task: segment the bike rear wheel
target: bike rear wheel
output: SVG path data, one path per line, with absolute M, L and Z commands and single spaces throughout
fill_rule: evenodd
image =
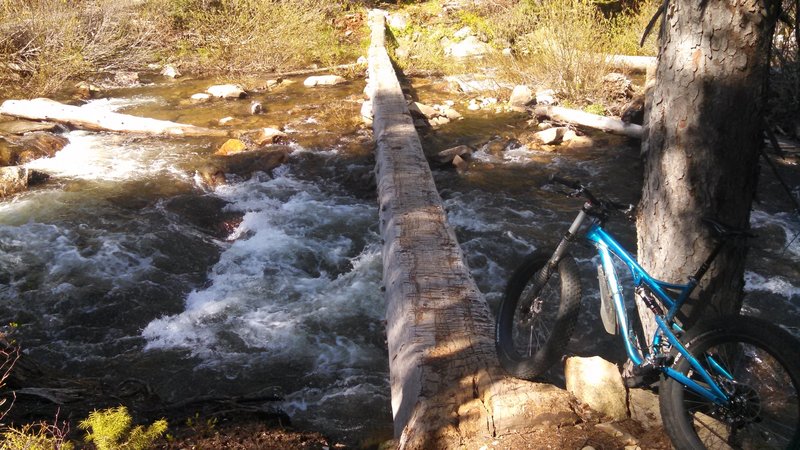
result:
M 718 405 L 699 396 L 671 378 L 662 379 L 660 390 L 660 405 L 664 427 L 677 449 L 800 449 L 800 353 L 797 349 L 797 342 L 786 332 L 770 323 L 750 317 L 735 316 L 688 334 L 685 344 L 690 353 L 713 377 L 730 399 L 726 405 Z M 706 385 L 690 366 L 687 358 L 680 358 L 673 368 L 702 385 Z M 721 375 L 721 370 L 710 368 L 716 363 L 733 376 L 733 381 Z
M 557 267 L 549 277 L 541 282 L 537 280 L 539 272 L 544 269 L 552 252 L 536 252 L 525 260 L 515 271 L 508 284 L 498 314 L 496 326 L 496 349 L 501 365 L 513 376 L 525 379 L 532 379 L 542 375 L 561 357 L 574 329 L 580 309 L 581 291 L 578 269 L 574 258 L 568 255 L 562 258 Z

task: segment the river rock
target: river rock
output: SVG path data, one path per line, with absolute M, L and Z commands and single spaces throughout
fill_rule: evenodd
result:
M 394 13 L 388 15 L 386 20 L 389 27 L 393 29 L 393 30 L 402 31 L 407 28 L 409 19 L 407 14 L 401 13 Z
M 509 103 L 514 110 L 525 112 L 525 107 L 534 102 L 535 98 L 533 91 L 527 85 L 517 85 L 513 90 L 509 99 Z
M 238 139 L 228 139 L 214 154 L 219 156 L 230 155 L 240 153 L 246 150 L 247 148 L 246 144 L 242 141 Z
M 8 196 L 26 190 L 28 186 L 42 182 L 48 178 L 46 174 L 20 166 L 10 166 L 6 167 L 0 167 L 0 198 Z
M 86 100 L 98 97 L 100 95 L 101 89 L 97 86 L 93 84 L 83 81 L 81 81 L 75 85 L 75 98 Z
M 620 73 L 609 73 L 603 77 L 602 82 L 605 94 L 606 97 L 610 100 L 623 100 L 631 98 L 634 92 L 632 81 L 624 75 Z
M 25 164 L 36 159 L 53 157 L 59 151 L 69 144 L 69 140 L 62 136 L 47 132 L 33 132 L 11 139 L 7 139 L 11 146 L 10 164 Z
M 308 87 L 325 86 L 331 86 L 346 83 L 346 79 L 340 76 L 336 75 L 324 75 L 320 76 L 313 76 L 309 77 L 304 80 L 304 86 Z
M 535 95 L 536 105 L 555 105 L 558 103 L 556 97 L 555 91 L 551 89 L 537 91 Z
M 475 93 L 491 91 L 498 91 L 503 87 L 493 78 L 483 75 L 453 75 L 445 77 L 445 79 L 450 89 L 456 92 L 471 93 Z
M 250 107 L 250 112 L 253 116 L 254 115 L 260 114 L 264 112 L 264 108 L 262 103 L 257 101 L 252 101 Z
M 473 152 L 472 147 L 465 145 L 459 145 L 459 146 L 450 148 L 439 152 L 436 156 L 436 160 L 441 163 L 451 163 L 457 155 L 461 160 L 466 160 L 470 158 Z
M 632 419 L 638 422 L 644 427 L 649 429 L 662 426 L 662 421 L 660 412 L 659 399 L 657 394 L 645 389 L 636 388 L 628 390 L 628 403 L 630 414 Z
M 265 145 L 281 143 L 284 144 L 289 142 L 289 136 L 284 132 L 276 128 L 270 127 L 262 128 L 254 132 L 247 133 L 243 136 L 252 142 L 257 148 Z
M 219 156 L 214 160 L 212 164 L 225 173 L 247 178 L 256 172 L 269 172 L 284 163 L 288 160 L 288 156 L 291 152 L 291 148 L 283 145 L 268 145 L 256 150 L 243 152 L 226 156 Z
M 64 131 L 67 129 L 59 124 L 48 122 L 38 122 L 23 120 L 11 120 L 9 121 L 0 122 L 0 133 L 19 135 L 39 131 L 47 132 Z
M 438 114 L 437 110 L 433 107 L 417 102 L 412 102 L 409 106 L 409 111 L 412 115 L 418 118 L 425 118 L 430 119 L 437 116 Z
M 162 76 L 174 79 L 179 77 L 182 75 L 181 74 L 175 66 L 171 64 L 166 64 L 168 65 L 165 65 L 161 72 Z
M 20 166 L 11 166 L 7 167 L 0 167 L 0 198 L 19 192 L 24 191 L 28 185 L 28 169 Z
M 140 81 L 139 79 L 139 75 L 137 72 L 123 71 L 119 71 L 114 74 L 114 85 L 122 87 L 132 87 L 138 85 Z
M 562 141 L 564 134 L 567 130 L 567 127 L 553 127 L 534 133 L 533 137 L 541 144 L 546 145 L 554 145 L 558 144 Z
M 218 124 L 222 126 L 235 126 L 241 124 L 242 122 L 241 120 L 230 116 L 222 118 L 218 122 Z
M 455 32 L 453 36 L 457 39 L 462 40 L 466 38 L 471 35 L 472 35 L 472 28 L 468 26 L 465 26 Z
M 362 104 L 360 111 L 360 113 L 362 120 L 366 126 L 371 126 L 373 122 L 373 102 L 370 100 L 365 100 Z
M 486 43 L 482 42 L 475 36 L 469 35 L 462 41 L 453 43 L 448 40 L 443 40 L 444 54 L 449 57 L 456 58 L 478 57 L 489 53 L 490 48 Z
M 247 95 L 243 88 L 241 86 L 232 84 L 227 84 L 223 85 L 216 85 L 212 86 L 207 89 L 207 93 L 215 97 L 219 98 L 232 99 L 236 99 L 245 98 Z
M 193 102 L 198 103 L 202 103 L 210 101 L 212 97 L 210 94 L 206 93 L 195 93 L 197 94 L 193 94 L 190 98 Z
M 595 356 L 590 358 L 574 357 L 568 358 L 565 365 L 565 376 L 567 390 L 571 393 L 582 403 L 587 405 L 593 410 L 613 420 L 622 420 L 628 417 L 627 404 L 627 393 L 617 366 L 599 357 Z

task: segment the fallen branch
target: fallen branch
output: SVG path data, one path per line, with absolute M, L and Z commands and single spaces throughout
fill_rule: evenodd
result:
M 40 98 L 32 100 L 7 100 L 0 107 L 0 114 L 29 120 L 54 122 L 64 124 L 73 128 L 94 131 L 106 131 L 124 133 L 139 133 L 157 135 L 186 136 L 226 136 L 230 133 L 225 130 L 218 130 L 173 122 L 135 116 L 118 113 L 98 111 L 87 108 L 68 105 L 47 99 Z
M 572 123 L 604 131 L 609 133 L 641 139 L 642 135 L 642 126 L 624 122 L 619 119 L 597 115 L 577 110 L 554 106 L 537 106 L 534 111 L 536 115 L 547 116 L 555 120 Z

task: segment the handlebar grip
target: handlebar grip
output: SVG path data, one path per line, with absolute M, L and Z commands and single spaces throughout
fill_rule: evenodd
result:
M 570 188 L 578 190 L 582 188 L 581 184 L 579 182 L 567 179 L 553 174 L 550 178 L 550 183 L 556 183 L 561 184 Z

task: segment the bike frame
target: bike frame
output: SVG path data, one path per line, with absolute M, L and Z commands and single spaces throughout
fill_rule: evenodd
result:
M 681 383 L 689 389 L 708 400 L 721 404 L 728 402 L 728 396 L 710 374 L 687 350 L 674 333 L 683 331 L 674 319 L 681 307 L 688 299 L 721 246 L 714 250 L 695 276 L 690 277 L 686 284 L 674 284 L 655 279 L 646 272 L 638 263 L 603 227 L 601 221 L 594 221 L 589 227 L 585 235 L 586 239 L 597 249 L 608 284 L 621 334 L 628 356 L 637 367 L 641 367 L 658 356 L 663 356 L 662 348 L 663 338 L 686 359 L 694 370 L 708 386 L 703 386 L 668 366 L 657 367 L 666 375 Z M 654 313 L 654 319 L 658 327 L 651 344 L 652 353 L 642 355 L 635 345 L 625 305 L 622 287 L 618 280 L 611 255 L 615 256 L 627 266 L 632 276 L 635 288 L 645 287 L 662 306 L 666 308 L 666 312 Z M 574 241 L 578 231 L 588 216 L 586 205 L 576 218 L 554 253 L 552 262 L 557 262 L 565 253 L 570 242 Z M 734 380 L 732 376 L 708 354 L 708 362 L 715 373 L 729 380 Z

